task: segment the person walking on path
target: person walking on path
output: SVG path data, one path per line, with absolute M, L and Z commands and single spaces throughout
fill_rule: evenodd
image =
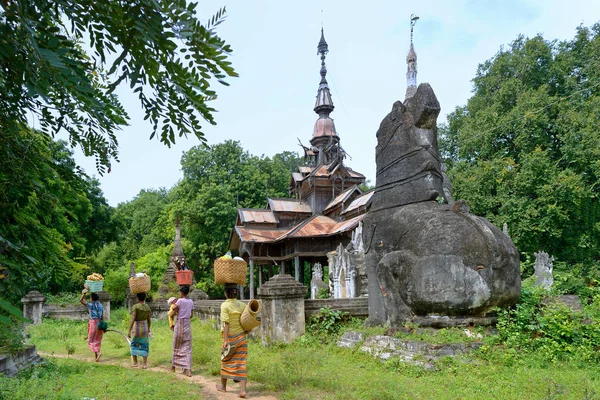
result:
M 172 345 L 172 372 L 178 367 L 182 368 L 185 375 L 191 378 L 192 348 L 192 334 L 190 322 L 194 308 L 194 304 L 192 300 L 188 299 L 189 289 L 189 285 L 180 285 L 180 297 L 175 303 L 173 308 L 177 311 L 177 319 L 175 323 L 173 340 Z
M 138 368 L 138 356 L 142 356 L 143 362 L 141 368 L 146 370 L 147 366 L 147 360 L 149 353 L 149 337 L 151 333 L 150 329 L 151 325 L 151 311 L 149 306 L 145 303 L 146 293 L 137 293 L 136 296 L 138 301 L 139 302 L 132 307 L 132 317 L 128 333 L 128 337 L 131 338 L 132 330 L 135 324 L 134 338 L 131 341 L 130 348 L 130 352 L 133 359 L 133 367 Z
M 225 284 L 225 291 L 226 300 L 221 305 L 222 338 L 223 337 L 221 356 L 221 384 L 216 387 L 218 391 L 225 393 L 227 385 L 227 380 L 231 379 L 235 382 L 240 382 L 241 389 L 239 397 L 246 398 L 246 390 L 247 372 L 246 368 L 248 349 L 247 344 L 246 333 L 240 323 L 240 318 L 246 306 L 245 304 L 237 299 L 238 291 L 235 285 Z
M 84 297 L 89 290 L 87 287 L 82 290 L 81 296 L 79 300 L 81 304 L 87 307 L 89 313 L 88 330 L 88 334 L 87 339 L 88 343 L 88 347 L 95 355 L 95 361 L 98 362 L 101 356 L 101 344 L 103 336 L 103 331 L 98 329 L 98 323 L 103 320 L 103 305 L 98 301 L 99 297 L 97 293 L 91 293 L 91 302 L 85 302 Z

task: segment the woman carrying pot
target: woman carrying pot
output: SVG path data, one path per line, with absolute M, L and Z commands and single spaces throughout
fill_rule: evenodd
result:
M 241 389 L 239 397 L 246 398 L 246 390 L 247 372 L 246 368 L 248 349 L 247 345 L 246 332 L 241 326 L 240 322 L 240 318 L 246 306 L 245 304 L 237 299 L 238 291 L 236 284 L 225 284 L 225 292 L 226 300 L 222 303 L 220 316 L 222 325 L 222 335 L 223 339 L 222 346 L 221 371 L 221 384 L 217 386 L 217 390 L 226 393 L 227 380 L 230 379 L 236 382 L 240 382 Z
M 86 293 L 90 290 L 87 287 L 83 289 L 79 302 L 83 305 L 87 307 L 89 314 L 87 343 L 88 341 L 88 347 L 95 355 L 95 361 L 98 362 L 101 356 L 101 352 L 100 352 L 103 335 L 103 331 L 98 328 L 98 323 L 103 320 L 103 307 L 99 301 L 99 295 L 96 293 L 91 293 L 91 302 L 86 302 L 84 299 Z
M 191 378 L 192 348 L 192 334 L 190 322 L 193 313 L 194 305 L 193 301 L 187 297 L 189 293 L 190 289 L 188 285 L 180 285 L 180 298 L 175 302 L 174 307 L 177 317 L 174 328 L 174 333 L 172 347 L 172 372 L 178 367 L 182 368 L 185 375 Z

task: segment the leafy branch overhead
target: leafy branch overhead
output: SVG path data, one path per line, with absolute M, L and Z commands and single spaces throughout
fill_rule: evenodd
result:
M 127 124 L 128 115 L 114 92 L 123 82 L 136 94 L 147 119 L 152 125 L 151 139 L 156 136 L 169 147 L 179 137 L 191 134 L 205 142 L 200 119 L 215 125 L 213 109 L 207 104 L 218 96 L 210 86 L 212 78 L 227 86 L 225 79 L 237 75 L 227 58 L 232 49 L 213 30 L 225 19 L 225 7 L 219 11 L 204 25 L 196 17 L 197 3 L 180 0 L 140 0 L 124 1 L 60 0 L 52 2 L 41 0 L 0 0 L 0 130 L 20 130 L 34 116 L 43 131 L 52 136 L 63 130 L 67 132 L 71 146 L 79 145 L 87 156 L 95 156 L 98 171 L 102 173 L 109 169 L 111 160 L 118 160 L 118 144 L 116 132 Z

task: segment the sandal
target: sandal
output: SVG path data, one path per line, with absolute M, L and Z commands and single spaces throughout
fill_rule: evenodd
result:
M 142 364 L 141 369 L 147 369 L 147 365 L 143 365 Z
M 138 368 L 138 364 L 134 364 L 133 363 L 132 368 Z
M 246 393 L 241 393 L 237 396 L 241 398 L 246 398 Z
M 226 393 L 226 389 L 221 385 L 217 384 L 218 385 L 215 385 L 217 391 L 224 393 Z

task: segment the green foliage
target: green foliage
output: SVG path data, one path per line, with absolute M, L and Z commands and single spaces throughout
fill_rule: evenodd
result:
M 45 294 L 46 300 L 45 304 L 73 304 L 79 302 L 80 294 L 71 292 L 61 292 L 54 294 Z
M 595 362 L 599 360 L 597 349 L 600 344 L 600 314 L 597 310 L 600 303 L 600 295 L 596 295 L 592 303 L 581 312 L 573 311 L 563 305 L 552 301 L 552 296 L 548 297 L 548 292 L 542 288 L 533 286 L 527 281 L 523 286 L 521 299 L 514 309 L 500 310 L 498 314 L 498 336 L 495 340 L 500 343 L 519 352 L 533 352 L 547 360 L 555 362 L 567 359 L 572 359 L 585 362 Z
M 498 226 L 507 223 L 510 235 L 520 251 L 529 254 L 542 250 L 570 264 L 598 260 L 600 248 L 600 133 L 597 128 L 600 123 L 600 116 L 597 112 L 600 100 L 600 22 L 589 28 L 578 27 L 575 38 L 564 42 L 544 40 L 540 35 L 533 38 L 519 37 L 505 49 L 501 49 L 493 58 L 481 64 L 474 79 L 474 93 L 466 105 L 449 114 L 447 124 L 440 128 L 440 150 L 449 168 L 448 173 L 453 183 L 454 197 L 466 199 L 475 214 L 483 215 Z
M 175 136 L 194 135 L 204 141 L 200 118 L 215 124 L 208 102 L 216 97 L 216 92 L 210 88 L 212 78 L 225 85 L 226 76 L 237 76 L 226 57 L 232 50 L 213 30 L 225 19 L 225 9 L 220 10 L 204 25 L 196 18 L 197 4 L 183 0 L 140 0 L 124 2 L 109 2 L 61 0 L 51 4 L 40 0 L 21 0 L 4 3 L 0 11 L 0 131 L 13 133 L 23 128 L 33 113 L 45 134 L 54 137 L 59 131 L 67 131 L 71 146 L 80 145 L 86 155 L 96 157 L 98 170 L 102 173 L 110 168 L 111 159 L 117 159 L 117 131 L 127 124 L 128 115 L 114 93 L 124 81 L 137 96 L 146 118 L 152 125 L 151 138 L 157 136 L 167 147 L 175 142 Z
M 0 298 L 0 352 L 8 351 L 10 353 L 23 347 L 24 340 L 23 327 L 23 323 L 27 321 L 23 316 L 21 310 L 9 303 L 7 300 Z
M 317 299 L 328 299 L 330 296 L 330 292 L 328 288 L 322 288 L 318 289 L 316 296 Z
M 307 331 L 311 334 L 319 337 L 327 341 L 336 339 L 344 324 L 350 320 L 350 315 L 349 313 L 331 309 L 330 307 L 324 307 L 319 310 L 319 313 L 310 317 L 307 323 Z
M 88 178 L 75 164 L 72 154 L 64 142 L 55 142 L 39 132 L 21 131 L 16 134 L 1 133 L 0 146 L 0 265 L 8 271 L 8 278 L 0 281 L 0 295 L 15 302 L 34 286 L 43 292 L 67 291 L 81 286 L 83 278 L 88 270 L 85 264 L 87 255 L 112 238 L 113 232 L 106 203 L 97 180 Z M 95 235 L 87 235 L 93 231 Z

